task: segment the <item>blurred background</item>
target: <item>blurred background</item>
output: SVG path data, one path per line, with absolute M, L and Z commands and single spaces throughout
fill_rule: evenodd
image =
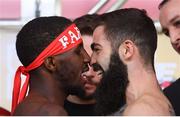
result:
M 161 31 L 161 27 L 158 20 L 159 14 L 158 5 L 162 0 L 0 0 L 0 106 L 10 111 L 11 107 L 12 87 L 13 85 L 14 75 L 17 68 L 21 64 L 17 58 L 15 46 L 16 36 L 18 32 L 22 27 L 26 23 L 32 19 L 36 17 L 45 16 L 52 16 L 56 15 L 59 16 L 63 16 L 72 19 L 72 20 L 80 16 L 87 14 L 91 14 L 96 13 L 100 14 L 118 9 L 131 7 L 136 8 L 145 9 L 150 17 L 153 19 L 158 33 L 158 47 L 156 52 L 155 61 L 156 75 L 157 73 L 158 80 L 162 88 L 167 86 L 174 81 L 180 76 L 180 57 L 171 46 L 170 41 Z

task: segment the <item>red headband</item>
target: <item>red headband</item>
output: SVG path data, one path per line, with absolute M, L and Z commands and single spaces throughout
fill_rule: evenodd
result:
M 46 57 L 54 55 L 57 55 L 67 51 L 80 44 L 81 42 L 82 44 L 82 40 L 79 29 L 74 25 L 76 24 L 73 24 L 70 26 L 63 32 L 53 41 L 52 41 L 48 47 L 44 49 L 36 59 L 29 65 L 27 67 L 21 66 L 17 69 L 15 76 L 14 83 L 13 91 L 12 104 L 12 108 L 11 113 L 13 113 L 17 105 L 18 104 L 23 100 L 26 95 L 29 82 L 29 78 L 30 76 L 28 72 L 40 66 L 43 62 Z M 24 83 L 22 88 L 20 92 L 21 82 L 21 74 L 25 75 L 26 77 L 25 83 Z

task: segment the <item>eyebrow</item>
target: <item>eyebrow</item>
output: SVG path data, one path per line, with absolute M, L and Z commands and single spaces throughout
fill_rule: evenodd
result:
M 177 16 L 175 16 L 172 20 L 171 18 L 170 23 L 173 23 L 176 19 L 180 17 L 178 14 Z

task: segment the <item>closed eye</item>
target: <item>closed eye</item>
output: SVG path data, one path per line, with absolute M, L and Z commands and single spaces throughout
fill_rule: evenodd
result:
M 177 20 L 173 25 L 176 27 L 180 27 L 180 20 Z
M 92 45 L 91 43 L 91 48 L 93 52 L 98 52 L 100 49 L 99 45 L 94 43 Z
M 97 52 L 101 49 L 97 48 L 94 48 L 93 51 L 95 52 Z

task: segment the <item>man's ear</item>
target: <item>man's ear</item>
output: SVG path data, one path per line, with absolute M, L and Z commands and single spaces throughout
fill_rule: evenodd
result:
M 131 40 L 125 40 L 120 46 L 118 51 L 121 59 L 126 60 L 124 61 L 131 59 L 134 54 L 135 51 L 134 44 Z
M 45 67 L 50 71 L 55 71 L 56 69 L 55 58 L 52 56 L 45 58 L 44 63 Z

